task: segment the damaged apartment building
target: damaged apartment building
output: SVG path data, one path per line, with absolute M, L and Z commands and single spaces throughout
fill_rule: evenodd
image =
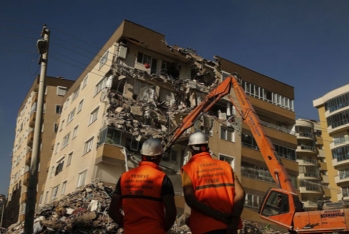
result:
M 139 151 L 143 141 L 151 137 L 167 142 L 176 128 L 185 116 L 203 100 L 210 90 L 218 85 L 223 79 L 236 72 L 241 75 L 243 88 L 250 96 L 251 101 L 260 117 L 268 135 L 275 140 L 275 146 L 294 181 L 298 174 L 298 167 L 295 160 L 296 138 L 291 131 L 295 121 L 293 106 L 294 93 L 292 87 L 243 67 L 217 56 L 211 61 L 199 56 L 194 49 L 168 45 L 164 35 L 129 21 L 124 20 L 118 28 L 66 94 L 56 137 L 52 144 L 52 156 L 47 166 L 48 174 L 44 188 L 40 192 L 39 206 L 61 198 L 86 184 L 99 181 L 114 186 L 124 171 L 137 166 L 140 159 Z M 222 98 L 206 113 L 199 118 L 173 145 L 163 158 L 161 166 L 171 179 L 175 187 L 176 203 L 179 213 L 183 213 L 185 204 L 182 192 L 180 176 L 180 167 L 188 160 L 189 154 L 186 146 L 189 133 L 199 130 L 210 135 L 210 148 L 214 157 L 228 161 L 237 173 L 247 193 L 246 205 L 251 211 L 243 211 L 248 217 L 254 216 L 258 220 L 255 210 L 268 187 L 276 186 L 273 182 L 263 159 L 247 126 L 242 123 L 240 116 L 235 113 L 235 109 L 227 98 Z

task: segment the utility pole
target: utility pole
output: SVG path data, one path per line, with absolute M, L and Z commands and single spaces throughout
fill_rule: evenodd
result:
M 38 178 L 38 170 L 40 151 L 41 139 L 42 118 L 45 87 L 45 83 L 48 59 L 49 37 L 50 32 L 44 24 L 41 34 L 42 39 L 37 40 L 37 48 L 41 56 L 40 57 L 39 64 L 41 64 L 41 68 L 39 81 L 38 96 L 36 110 L 36 115 L 34 131 L 33 139 L 33 143 L 30 167 L 30 173 L 27 190 L 27 199 L 25 213 L 25 217 L 24 234 L 33 234 L 33 228 L 35 211 L 37 190 Z
M 4 197 L 0 199 L 1 209 L 2 209 L 1 214 L 0 224 L 0 228 L 2 228 L 3 221 L 4 211 L 5 206 L 6 202 L 6 201 L 5 197 Z

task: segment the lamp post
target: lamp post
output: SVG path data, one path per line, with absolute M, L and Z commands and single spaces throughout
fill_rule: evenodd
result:
M 30 173 L 27 190 L 27 198 L 25 214 L 24 234 L 33 234 L 33 229 L 35 210 L 37 190 L 38 179 L 37 177 L 38 173 L 38 169 L 40 150 L 40 139 L 42 122 L 43 104 L 44 96 L 45 82 L 47 67 L 48 57 L 49 39 L 50 31 L 46 27 L 44 24 L 41 35 L 44 38 L 37 41 L 37 48 L 40 55 L 40 59 L 39 64 L 41 64 L 41 68 L 40 75 L 38 93 L 38 97 L 36 113 L 33 142 L 32 154 L 30 166 Z
M 0 197 L 1 212 L 0 227 L 0 229 L 2 229 L 3 219 L 4 213 L 4 209 L 6 201 L 6 200 L 3 196 L 1 199 Z

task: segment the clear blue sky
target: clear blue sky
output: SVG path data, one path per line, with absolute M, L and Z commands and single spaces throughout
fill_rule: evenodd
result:
M 36 42 L 40 35 L 42 25 L 46 23 L 51 32 L 51 40 L 47 75 L 62 76 L 68 79 L 76 79 L 96 53 L 109 38 L 123 20 L 127 19 L 166 35 L 167 43 L 196 49 L 198 54 L 208 59 L 212 59 L 215 54 L 292 86 L 295 88 L 295 109 L 297 118 L 305 118 L 318 119 L 317 111 L 312 105 L 312 101 L 332 90 L 348 83 L 349 68 L 348 64 L 349 52 L 349 0 L 316 0 L 311 1 L 297 0 L 253 0 L 221 0 L 217 1 L 207 0 L 151 0 L 147 1 L 135 0 L 120 1 L 112 0 L 58 0 L 54 1 L 32 0 L 0 0 L 0 78 L 3 83 L 0 94 L 0 194 L 7 194 L 11 164 L 11 154 L 13 146 L 16 115 L 21 104 L 39 70 Z

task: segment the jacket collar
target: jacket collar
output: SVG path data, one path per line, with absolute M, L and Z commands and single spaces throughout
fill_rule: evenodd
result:
M 158 170 L 161 171 L 163 170 L 155 163 L 147 161 L 141 161 L 140 163 L 139 161 L 139 166 L 148 166 L 153 167 L 153 168 Z
M 208 158 L 206 157 L 212 158 L 209 152 L 203 152 L 196 154 L 188 161 L 191 162 L 198 159 Z

